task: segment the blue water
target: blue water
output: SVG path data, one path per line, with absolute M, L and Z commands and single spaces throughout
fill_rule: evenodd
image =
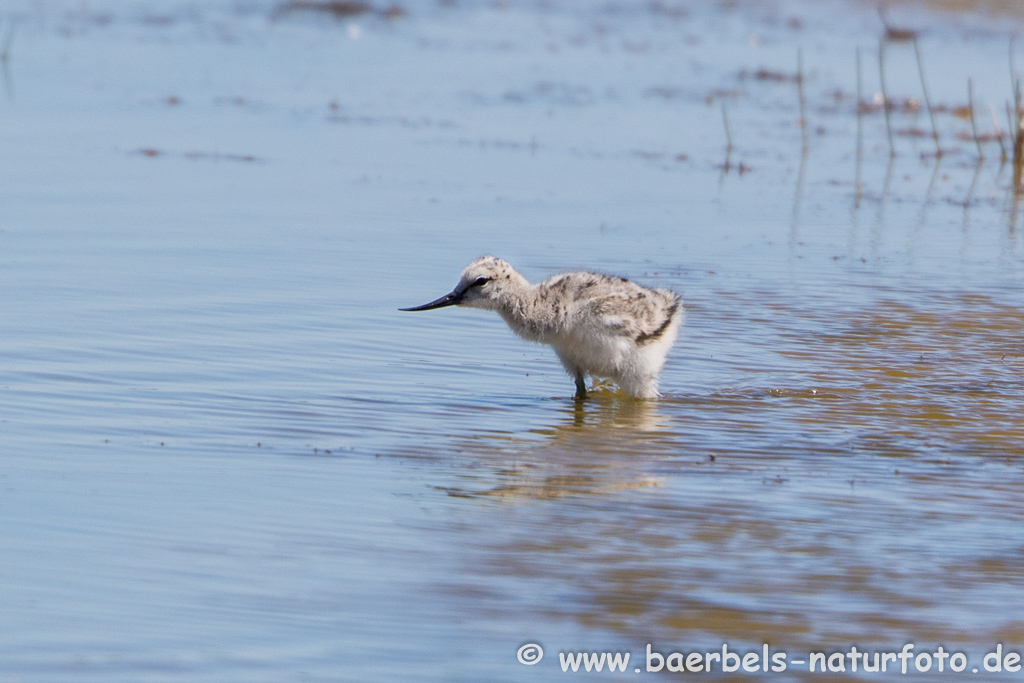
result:
M 0 99 L 0 559 L 0 681 L 544 680 L 560 677 L 559 650 L 680 651 L 772 648 L 796 652 L 944 647 L 968 652 L 973 667 L 996 645 L 1022 653 L 1021 469 L 1023 224 L 994 141 L 980 166 L 962 118 L 938 114 L 946 155 L 936 164 L 929 139 L 900 135 L 891 165 L 881 113 L 866 114 L 858 172 L 854 48 L 861 47 L 865 100 L 877 92 L 877 13 L 858 4 L 662 8 L 640 4 L 409 4 L 404 18 L 276 12 L 273 3 L 15 3 L 0 13 L 0 40 L 15 23 Z M 662 379 L 664 398 L 644 404 L 602 390 L 581 407 L 551 350 L 516 339 L 495 315 L 452 309 L 412 315 L 396 311 L 447 293 L 468 261 L 487 252 L 506 258 L 533 281 L 567 269 L 600 269 L 680 292 L 688 318 Z M 892 20 L 919 27 L 933 103 L 962 105 L 972 75 L 984 132 L 1007 95 L 1006 19 L 899 8 Z M 912 48 L 889 45 L 889 89 L 900 98 L 920 96 Z M 792 76 L 803 50 L 809 141 L 803 156 L 796 83 L 751 77 L 760 68 Z M 527 642 L 543 644 L 546 658 L 528 669 L 515 660 Z M 924 111 L 896 114 L 897 130 L 931 127 Z M 726 104 L 734 146 L 726 169 L 721 104 Z M 801 681 L 810 675 L 799 667 L 764 678 Z

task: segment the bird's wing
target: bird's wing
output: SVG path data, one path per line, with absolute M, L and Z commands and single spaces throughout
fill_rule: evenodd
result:
M 653 296 L 650 292 L 644 290 L 640 297 L 634 293 L 630 296 L 612 295 L 602 297 L 592 302 L 593 312 L 602 325 L 609 331 L 621 336 L 629 338 L 641 345 L 660 337 L 670 324 L 678 308 L 678 302 L 674 301 L 665 308 L 651 304 Z
M 650 326 L 644 319 L 642 312 L 636 310 L 635 301 L 631 301 L 626 297 L 615 295 L 610 295 L 591 301 L 592 310 L 596 318 L 604 328 L 617 335 L 634 339 L 643 334 L 646 328 Z

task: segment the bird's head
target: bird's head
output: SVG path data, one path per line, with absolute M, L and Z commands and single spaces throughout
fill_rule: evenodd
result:
M 461 274 L 460 280 L 452 292 L 432 302 L 419 306 L 399 310 L 408 311 L 421 311 L 455 305 L 493 310 L 498 308 L 505 293 L 513 287 L 525 285 L 525 280 L 506 261 L 492 256 L 484 256 L 470 263 Z

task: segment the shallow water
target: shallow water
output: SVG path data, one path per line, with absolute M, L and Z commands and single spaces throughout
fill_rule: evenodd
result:
M 990 140 L 981 163 L 959 117 L 971 76 L 983 134 L 1008 94 L 1007 17 L 891 7 L 889 21 L 917 29 L 944 154 L 936 160 L 926 111 L 909 104 L 893 115 L 897 156 L 891 159 L 881 111 L 857 117 L 855 49 L 861 49 L 864 100 L 877 93 L 878 13 L 863 4 L 409 4 L 403 17 L 362 14 L 337 19 L 262 3 L 15 3 L 0 14 L 0 41 L 15 27 L 3 73 L 0 253 L 0 681 L 545 680 L 562 676 L 558 652 L 631 652 L 630 677 L 649 644 L 662 653 L 731 649 L 743 652 L 876 652 L 962 650 L 986 680 L 981 658 L 997 646 L 1024 653 L 1023 377 L 1024 236 L 1011 170 Z M 570 268 L 600 269 L 680 292 L 688 320 L 662 378 L 662 399 L 638 403 L 601 388 L 582 406 L 550 350 L 517 340 L 496 316 L 462 310 L 398 313 L 449 291 L 464 264 L 485 252 L 503 256 L 533 281 Z M 921 98 L 912 46 L 886 45 L 890 97 Z M 522 644 L 541 643 L 546 657 L 530 668 L 515 659 Z M 748 677 L 810 680 L 805 664 Z M 806 138 L 800 129 L 797 50 L 804 64 Z M 726 158 L 723 102 L 734 147 Z

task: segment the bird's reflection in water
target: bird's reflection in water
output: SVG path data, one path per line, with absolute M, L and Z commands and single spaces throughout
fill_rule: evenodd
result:
M 466 472 L 465 485 L 446 489 L 449 495 L 509 500 L 549 500 L 574 495 L 605 494 L 624 490 L 660 486 L 664 478 L 649 475 L 646 465 L 677 450 L 668 421 L 659 411 L 657 401 L 637 400 L 599 386 L 588 401 L 572 401 L 559 411 L 558 421 L 552 426 L 531 431 L 530 435 L 539 438 L 509 439 L 487 435 L 471 437 L 460 444 L 460 450 L 477 456 L 479 466 Z
M 562 412 L 572 414 L 572 427 L 583 428 L 624 430 L 640 433 L 653 433 L 668 431 L 668 420 L 659 412 L 657 400 L 637 400 L 615 391 L 608 382 L 592 388 L 589 401 L 573 401 L 572 406 Z M 561 425 L 562 432 L 567 432 L 568 425 Z

